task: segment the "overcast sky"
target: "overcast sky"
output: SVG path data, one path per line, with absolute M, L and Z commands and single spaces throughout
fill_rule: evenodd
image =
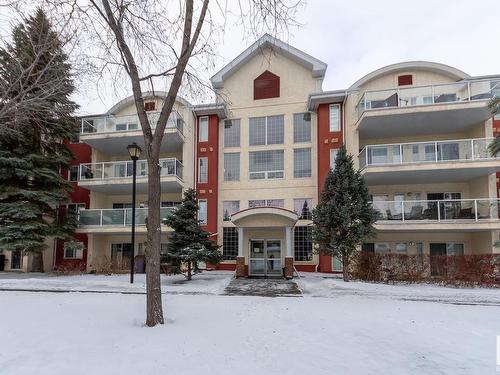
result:
M 433 0 L 405 1 L 381 0 L 377 1 L 359 0 L 309 0 L 305 8 L 300 13 L 298 19 L 303 25 L 300 29 L 292 29 L 285 41 L 328 64 L 323 90 L 345 89 L 362 76 L 385 65 L 408 60 L 427 60 L 447 64 L 474 75 L 500 74 L 500 0 Z M 221 56 L 212 74 L 236 57 L 251 41 L 242 39 L 242 32 L 235 26 L 228 30 L 218 51 Z M 112 95 L 102 98 L 90 89 L 77 95 L 76 100 L 81 106 L 81 113 L 102 113 L 120 99 Z

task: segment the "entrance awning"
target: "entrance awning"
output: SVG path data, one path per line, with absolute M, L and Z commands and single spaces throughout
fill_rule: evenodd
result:
M 231 221 L 238 227 L 252 227 L 256 228 L 261 227 L 293 227 L 299 218 L 295 212 L 285 209 L 277 207 L 256 207 L 254 208 L 245 209 L 231 215 Z

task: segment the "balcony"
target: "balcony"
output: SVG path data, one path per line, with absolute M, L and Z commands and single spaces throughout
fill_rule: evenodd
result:
M 132 184 L 132 161 L 116 161 L 112 162 L 107 162 L 83 164 L 80 165 L 78 185 L 92 191 L 103 192 L 110 194 L 126 194 L 131 192 Z M 163 193 L 172 192 L 180 192 L 183 187 L 183 183 L 182 179 L 183 173 L 183 166 L 181 162 L 174 158 L 167 158 L 165 159 L 160 159 L 161 170 L 160 179 L 161 187 Z M 142 194 L 147 193 L 147 179 L 148 171 L 147 162 L 140 159 L 137 163 L 137 193 Z
M 487 149 L 494 138 L 481 138 L 477 139 L 467 139 L 425 142 L 373 145 L 366 145 L 359 154 L 359 164 L 366 182 L 371 185 L 419 183 L 426 181 L 435 183 L 440 182 L 463 182 L 500 171 L 500 156 L 492 156 Z
M 130 115 L 126 116 L 104 116 L 88 117 L 82 118 L 81 123 L 80 140 L 88 144 L 92 147 L 109 155 L 126 155 L 126 145 L 135 142 L 144 148 L 144 141 L 139 119 L 137 115 Z M 165 133 L 161 149 L 162 152 L 178 152 L 182 150 L 182 146 L 184 142 L 183 127 L 183 119 L 176 113 L 172 113 L 167 122 Z M 152 129 L 156 128 L 156 124 L 159 117 L 159 112 L 150 112 L 148 116 Z
M 407 136 L 419 134 L 432 134 L 455 133 L 470 130 L 471 127 L 492 117 L 487 105 L 488 101 L 495 96 L 500 94 L 500 77 L 499 78 L 464 81 L 455 83 L 401 88 L 371 91 L 367 91 L 363 94 L 356 107 L 357 127 L 361 139 Z
M 499 209 L 500 199 L 451 199 L 449 200 L 392 201 L 381 201 L 373 202 L 373 206 L 380 216 L 375 225 L 376 229 L 381 230 L 403 230 L 407 231 L 426 230 L 456 230 L 465 231 L 488 230 L 495 230 L 500 229 Z
M 131 232 L 132 208 L 126 208 L 124 209 L 88 209 L 80 210 L 78 216 L 78 233 L 118 233 Z M 135 219 L 137 227 L 136 230 L 139 233 L 146 233 L 145 219 L 147 218 L 148 210 L 147 208 L 137 208 L 136 211 Z M 160 210 L 160 217 L 162 221 L 174 212 L 175 208 L 171 207 L 162 207 Z

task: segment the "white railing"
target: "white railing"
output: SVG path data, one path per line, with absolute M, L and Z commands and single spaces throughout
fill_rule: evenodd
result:
M 500 76 L 492 79 L 485 79 L 471 80 L 452 83 L 421 86 L 417 86 L 401 87 L 393 89 L 375 90 L 370 90 L 363 93 L 356 107 L 356 112 L 357 118 L 361 117 L 363 112 L 375 109 L 404 107 L 470 101 L 483 100 L 487 100 L 500 95 Z
M 462 221 L 476 222 L 483 221 L 499 221 L 499 213 L 500 199 L 450 199 L 448 200 L 427 200 L 405 201 L 378 201 L 372 202 L 372 206 L 379 214 L 378 220 L 383 221 L 404 222 L 408 221 L 413 222 L 439 222 Z
M 479 138 L 475 139 L 469 139 L 415 142 L 390 144 L 370 145 L 365 146 L 359 154 L 360 169 L 369 166 L 392 165 L 402 164 L 421 163 L 427 162 L 432 163 L 454 161 L 481 160 L 496 159 L 500 157 L 491 155 L 488 149 L 489 145 L 493 142 L 494 138 Z
M 106 116 L 86 117 L 81 119 L 81 134 L 83 135 L 101 133 L 117 133 L 137 131 L 141 130 L 140 122 L 137 115 L 128 115 L 124 116 Z M 183 119 L 176 113 L 173 111 L 167 121 L 166 129 L 178 129 L 182 134 L 183 128 Z M 160 113 L 161 112 L 149 112 L 148 117 L 151 128 L 155 129 Z
M 122 209 L 83 209 L 78 212 L 78 223 L 80 227 L 93 226 L 98 226 L 102 227 L 109 226 L 130 226 L 132 217 L 132 208 L 126 208 Z M 145 225 L 145 220 L 148 214 L 148 208 L 136 208 L 135 221 L 137 225 Z M 162 221 L 171 215 L 175 211 L 175 207 L 162 207 L 160 210 L 160 217 Z
M 112 162 L 88 163 L 80 164 L 79 176 L 80 180 L 101 180 L 119 178 L 131 178 L 133 170 L 132 161 L 116 161 Z M 167 158 L 159 160 L 161 168 L 161 176 L 176 176 L 182 179 L 183 171 L 183 164 L 175 158 Z M 137 170 L 136 175 L 139 177 L 147 176 L 148 171 L 147 162 L 144 160 L 137 160 Z

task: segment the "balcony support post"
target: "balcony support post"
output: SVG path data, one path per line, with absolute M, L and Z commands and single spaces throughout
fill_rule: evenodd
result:
M 438 145 L 436 141 L 435 144 L 435 161 L 438 162 Z
M 471 159 L 474 160 L 475 160 L 474 140 L 472 138 L 471 140 Z
M 474 205 L 475 219 L 476 223 L 478 220 L 478 210 L 477 199 L 474 199 Z
M 441 216 L 440 212 L 441 206 L 440 204 L 442 203 L 439 201 L 435 201 L 437 202 L 437 206 L 438 222 L 442 221 L 441 220 Z
M 103 211 L 101 208 L 100 213 L 100 225 L 102 228 L 103 222 Z

